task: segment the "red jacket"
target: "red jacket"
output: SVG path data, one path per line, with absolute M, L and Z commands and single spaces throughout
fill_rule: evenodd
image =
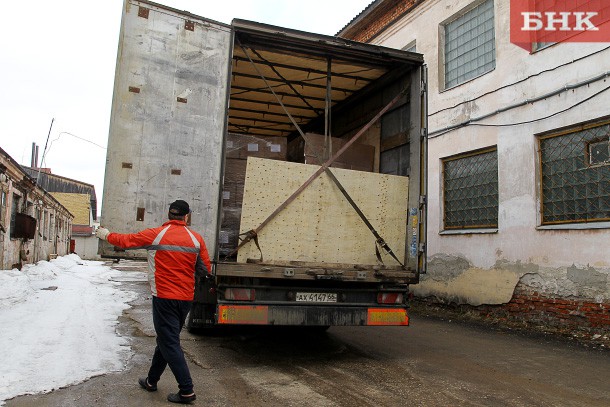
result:
M 119 247 L 129 249 L 144 249 L 148 251 L 149 280 L 153 296 L 160 298 L 192 301 L 194 296 L 195 271 L 206 274 L 211 273 L 211 265 L 208 252 L 203 238 L 197 233 L 187 228 L 186 222 L 178 220 L 170 220 L 159 227 L 144 230 L 134 234 L 128 234 L 110 233 L 107 237 L 108 242 Z

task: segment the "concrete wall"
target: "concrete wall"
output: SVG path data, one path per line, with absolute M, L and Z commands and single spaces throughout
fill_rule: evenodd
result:
M 442 133 L 442 129 L 471 120 L 522 101 L 534 98 L 595 77 L 610 71 L 610 50 L 605 50 L 609 43 L 562 43 L 531 54 L 509 42 L 509 1 L 495 0 L 496 66 L 494 70 L 449 90 L 442 89 L 439 68 L 442 40 L 439 36 L 439 25 L 474 2 L 469 0 L 444 1 L 427 0 L 376 37 L 370 42 L 399 49 L 416 41 L 417 52 L 423 53 L 429 69 L 429 191 L 428 240 L 429 272 L 413 290 L 418 296 L 432 296 L 442 301 L 460 304 L 507 304 L 514 300 L 517 286 L 519 295 L 531 293 L 533 298 L 567 299 L 587 304 L 599 304 L 599 314 L 607 317 L 610 300 L 610 255 L 607 247 L 610 242 L 610 223 L 598 223 L 585 225 L 541 226 L 539 186 L 539 164 L 537 160 L 537 134 L 605 117 L 610 114 L 610 90 L 593 97 L 609 85 L 605 78 L 551 97 L 497 114 L 477 123 L 496 124 L 516 123 L 540 118 L 562 110 L 566 111 L 551 118 L 517 126 L 489 127 L 470 125 Z M 497 230 L 482 230 L 475 232 L 451 232 L 443 229 L 441 159 L 458 154 L 497 145 L 499 189 L 499 224 Z M 574 106 L 589 97 L 593 99 Z
M 99 260 L 100 256 L 97 254 L 98 248 L 98 238 L 93 235 L 88 237 L 80 236 L 74 236 L 75 244 L 75 253 L 81 258 L 85 260 Z

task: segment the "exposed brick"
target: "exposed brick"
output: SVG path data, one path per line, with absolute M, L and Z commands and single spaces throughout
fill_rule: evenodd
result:
M 375 9 L 371 10 L 368 14 L 353 26 L 345 30 L 341 35 L 345 38 L 351 39 L 362 42 L 367 42 L 373 38 L 385 29 L 389 25 L 408 11 L 422 0 L 394 0 L 392 1 L 387 1 Z

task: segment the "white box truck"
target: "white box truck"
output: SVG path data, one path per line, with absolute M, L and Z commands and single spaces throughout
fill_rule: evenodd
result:
M 224 24 L 148 1 L 125 0 L 123 11 L 112 106 L 102 207 L 103 224 L 113 232 L 132 233 L 165 222 L 169 203 L 177 199 L 187 200 L 192 210 L 187 224 L 205 237 L 213 263 L 214 282 L 197 278 L 195 301 L 187 323 L 190 329 L 228 324 L 295 325 L 326 327 L 336 325 L 408 325 L 408 286 L 416 283 L 426 267 L 426 74 L 423 55 L 243 20 Z M 100 240 L 99 253 L 106 258 L 145 258 L 145 252 L 119 249 Z

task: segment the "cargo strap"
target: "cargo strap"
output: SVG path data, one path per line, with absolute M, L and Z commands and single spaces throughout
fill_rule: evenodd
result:
M 339 157 L 376 122 L 406 94 L 409 88 L 405 88 L 380 111 L 360 130 L 334 155 L 324 163 L 321 166 L 311 177 L 279 206 L 256 228 L 239 235 L 244 237 L 235 249 L 225 257 L 233 256 L 244 245 L 253 239 L 258 248 L 261 253 L 261 261 L 263 256 L 257 240 L 258 233 L 262 229 L 280 212 L 301 194 L 301 192 L 313 182 L 322 172 L 326 172 L 331 179 L 337 186 L 344 196 L 376 238 L 376 254 L 379 261 L 382 262 L 377 246 L 381 247 L 405 269 L 404 264 L 399 260 L 385 241 L 379 234 L 368 220 L 363 213 L 328 167 Z M 305 139 L 305 135 L 300 127 L 291 115 L 259 69 L 250 57 L 246 49 L 241 44 L 237 37 L 237 41 L 247 57 L 259 75 L 273 94 L 303 139 Z
M 251 240 L 254 241 L 254 242 L 260 253 L 260 259 L 257 261 L 262 262 L 263 260 L 263 255 L 258 241 L 258 237 L 257 233 L 253 230 L 252 230 L 245 232 L 238 235 L 238 239 L 244 244 Z M 234 252 L 227 256 L 227 257 L 235 253 L 237 250 L 234 251 Z M 237 247 L 241 247 L 241 244 Z M 243 238 L 240 236 L 244 236 Z
M 389 246 L 376 230 L 355 202 L 336 178 L 329 168 L 326 168 L 326 172 L 329 177 L 334 181 L 339 189 L 343 194 L 346 199 L 369 229 L 372 233 L 376 239 L 376 247 L 375 245 L 377 259 L 383 264 L 383 260 L 379 254 L 378 246 L 382 248 L 394 259 L 399 263 L 402 268 L 405 268 L 404 264 L 400 261 Z

